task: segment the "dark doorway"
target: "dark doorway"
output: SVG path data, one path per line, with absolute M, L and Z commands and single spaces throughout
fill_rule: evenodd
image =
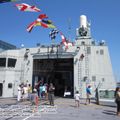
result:
M 65 59 L 34 59 L 33 64 L 33 85 L 34 85 L 36 81 L 36 77 L 38 82 L 41 78 L 43 81 L 43 83 L 53 83 L 56 89 L 55 90 L 55 95 L 58 96 L 63 96 L 64 94 L 65 88 L 66 90 L 71 92 L 71 96 L 73 96 L 73 58 L 65 58 L 67 59 L 63 58 Z
M 3 88 L 3 84 L 1 82 L 0 84 L 0 96 L 2 96 Z

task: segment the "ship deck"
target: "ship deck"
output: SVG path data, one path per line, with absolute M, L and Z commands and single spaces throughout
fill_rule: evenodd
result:
M 74 120 L 78 119 L 81 120 L 102 120 L 119 120 L 120 118 L 119 116 L 116 116 L 116 107 L 112 107 L 106 106 L 96 105 L 93 100 L 92 103 L 89 105 L 84 105 L 85 101 L 83 98 L 80 102 L 80 107 L 78 108 L 75 107 L 74 99 L 62 98 L 55 98 L 55 106 L 49 106 L 48 101 L 41 101 L 39 104 L 39 112 L 36 110 L 33 111 L 33 107 L 31 107 L 29 101 L 23 102 L 16 104 L 16 99 L 2 99 L 4 98 L 0 99 L 0 111 L 1 109 L 0 116 L 0 120 L 37 120 Z M 16 111 L 20 113 L 18 116 L 16 115 L 15 114 Z M 21 117 L 23 110 L 25 114 L 22 116 Z M 6 116 L 2 115 L 3 113 L 7 115 Z M 31 112 L 30 110 L 31 108 Z M 11 114 L 8 114 L 9 113 Z

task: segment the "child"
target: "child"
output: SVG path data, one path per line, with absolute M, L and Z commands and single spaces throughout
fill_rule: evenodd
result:
M 75 98 L 75 106 L 78 107 L 79 107 L 80 101 L 80 95 L 78 91 L 76 91 Z
M 31 99 L 32 105 L 34 105 L 38 106 L 38 98 L 37 89 L 34 89 L 32 94 L 31 95 Z
M 37 112 L 38 110 L 38 106 L 39 102 L 38 104 L 38 98 L 37 89 L 35 89 L 33 90 L 32 99 L 32 105 L 36 105 L 35 106 L 33 110 L 33 112 Z

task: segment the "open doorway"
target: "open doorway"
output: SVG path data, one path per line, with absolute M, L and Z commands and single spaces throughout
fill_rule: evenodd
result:
M 71 93 L 71 98 L 73 95 L 73 84 L 74 86 L 73 77 L 73 58 L 63 58 L 65 59 L 61 58 L 63 59 L 34 59 L 33 64 L 33 87 L 35 83 L 37 80 L 37 82 L 42 79 L 43 81 L 43 83 L 53 83 L 56 89 L 55 90 L 55 95 L 57 96 L 61 96 L 61 98 L 64 94 L 64 91 L 70 91 Z
M 0 84 L 0 96 L 2 96 L 3 88 L 3 84 L 1 82 Z

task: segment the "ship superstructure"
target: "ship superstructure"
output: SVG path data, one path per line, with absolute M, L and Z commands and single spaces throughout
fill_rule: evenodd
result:
M 76 29 L 76 38 L 74 46 L 70 46 L 67 50 L 62 46 L 53 44 L 48 46 L 43 45 L 33 48 L 24 48 L 13 50 L 7 50 L 0 53 L 0 96 L 5 97 L 12 97 L 16 96 L 18 91 L 17 90 L 18 85 L 22 83 L 27 84 L 32 84 L 33 88 L 36 83 L 37 83 L 41 80 L 45 83 L 49 83 L 51 82 L 56 86 L 55 95 L 59 96 L 63 96 L 66 87 L 69 92 L 70 90 L 72 97 L 76 91 L 80 91 L 81 97 L 85 98 L 86 96 L 86 86 L 91 84 L 92 88 L 92 94 L 94 98 L 96 88 L 107 89 L 115 89 L 116 85 L 112 69 L 111 61 L 110 59 L 108 47 L 104 41 L 99 42 L 97 45 L 91 35 L 90 29 L 90 25 L 87 20 L 87 18 L 85 15 L 81 15 L 80 18 L 80 24 L 79 28 Z

